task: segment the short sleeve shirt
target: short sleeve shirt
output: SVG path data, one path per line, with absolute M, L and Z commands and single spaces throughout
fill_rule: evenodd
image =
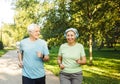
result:
M 43 63 L 42 59 L 37 56 L 37 52 L 41 52 L 43 55 L 47 55 L 49 54 L 49 50 L 48 49 L 47 44 L 44 40 L 40 39 L 37 40 L 33 42 L 29 40 L 31 39 L 27 38 L 25 39 L 23 39 L 20 43 L 20 51 L 24 52 L 23 53 L 23 67 L 22 72 L 23 76 L 33 79 L 39 78 L 45 76 L 44 66 Z
M 83 45 L 79 43 L 77 43 L 73 46 L 69 46 L 66 42 L 64 45 L 63 43 L 60 47 L 58 54 L 58 56 L 62 56 L 62 64 L 66 67 L 61 71 L 69 73 L 74 73 L 78 72 L 82 70 L 80 66 L 80 64 L 76 63 L 76 60 L 81 58 L 81 57 L 85 56 L 85 53 Z

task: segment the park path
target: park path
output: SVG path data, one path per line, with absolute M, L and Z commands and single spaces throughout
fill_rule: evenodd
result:
M 22 84 L 21 81 L 22 81 L 21 78 L 21 68 L 18 67 L 18 62 L 16 50 L 11 50 L 9 51 L 4 55 L 1 57 L 0 58 L 0 84 Z M 45 84 L 61 84 L 59 82 L 59 78 L 52 74 L 50 71 L 46 70 L 46 81 L 47 83 Z

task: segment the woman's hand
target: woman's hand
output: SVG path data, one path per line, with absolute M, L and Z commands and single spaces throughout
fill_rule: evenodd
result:
M 64 65 L 63 64 L 59 64 L 60 69 L 64 69 Z
M 58 60 L 57 61 L 60 68 L 60 69 L 64 69 L 65 68 L 63 64 L 62 63 L 62 56 L 58 56 Z
M 76 60 L 77 63 L 80 64 L 86 64 L 86 57 L 84 56 L 81 58 Z
M 81 60 L 79 59 L 78 59 L 75 61 L 79 64 L 81 64 Z

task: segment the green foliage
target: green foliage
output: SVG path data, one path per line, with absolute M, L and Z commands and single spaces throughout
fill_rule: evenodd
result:
M 119 24 L 120 20 L 119 15 L 119 8 L 120 10 L 119 3 L 120 3 L 119 0 L 96 0 L 98 1 L 90 0 L 87 1 L 83 0 L 46 0 L 42 1 L 36 0 L 16 0 L 18 1 L 14 1 L 15 8 L 15 13 L 14 20 L 15 24 L 12 26 L 7 27 L 7 32 L 9 32 L 10 33 L 5 33 L 4 37 L 8 38 L 10 34 L 10 37 L 12 37 L 12 40 L 17 41 L 21 40 L 23 37 L 27 35 L 26 27 L 30 24 L 32 23 L 36 23 L 41 24 L 41 29 L 42 27 L 41 34 L 42 34 L 44 39 L 49 40 L 49 41 L 51 43 L 50 44 L 59 44 L 59 41 L 56 42 L 56 43 L 52 40 L 51 42 L 50 40 L 53 39 L 58 39 L 62 41 L 60 42 L 64 42 L 63 38 L 63 34 L 66 29 L 70 27 L 74 27 L 77 28 L 80 34 L 80 36 L 78 39 L 78 41 L 83 43 L 83 44 L 87 45 L 90 34 L 92 34 L 93 38 L 93 42 L 97 44 L 96 46 L 100 46 L 101 44 L 101 42 L 108 43 L 109 46 L 112 43 L 118 42 L 120 31 Z M 6 45 L 10 44 L 12 44 L 7 41 L 5 43 Z M 109 42 L 112 41 L 114 42 Z
M 7 52 L 6 48 L 5 50 L 0 50 L 0 57 L 3 55 Z
M 2 27 L 2 40 L 5 47 L 8 46 L 6 47 L 15 46 L 14 44 L 17 40 L 18 37 L 17 37 L 15 29 L 15 25 L 11 24 L 6 24 L 4 23 Z
M 35 0 L 17 0 L 15 4 L 16 6 L 15 11 L 16 9 L 16 15 L 14 16 L 15 20 L 15 30 L 18 30 L 15 32 L 19 34 L 16 35 L 17 37 L 18 42 L 19 40 L 23 39 L 23 37 L 27 35 L 27 26 L 32 23 L 39 23 L 40 17 L 39 10 L 40 12 L 39 3 L 39 2 Z
M 71 0 L 46 0 L 42 1 L 36 0 L 16 0 L 14 6 L 15 4 L 15 13 L 14 20 L 15 24 L 14 25 L 4 26 L 5 30 L 4 36 L 3 40 L 6 46 L 11 45 L 17 41 L 21 40 L 22 39 L 26 36 L 27 36 L 27 32 L 26 28 L 29 24 L 34 23 L 42 24 L 41 25 L 41 33 L 43 38 L 48 41 L 49 48 L 50 47 L 57 46 L 64 42 L 65 42 L 65 40 L 63 36 L 65 30 L 70 27 L 74 27 L 77 28 L 80 34 L 80 37 L 78 38 L 78 42 L 80 42 L 87 46 L 88 46 L 88 43 L 90 43 L 90 39 L 93 41 L 94 47 L 101 48 L 105 45 L 103 44 L 107 44 L 108 47 L 111 47 L 118 42 L 119 42 L 120 36 L 120 23 L 119 12 L 120 6 L 119 8 L 120 1 L 118 0 Z M 91 37 L 91 38 L 89 37 L 90 35 Z
M 3 50 L 4 46 L 3 47 L 3 43 L 4 42 L 0 41 L 0 50 Z
M 67 6 L 64 0 L 63 0 L 60 2 L 56 0 L 56 1 L 52 3 L 54 4 L 51 10 L 50 8 L 48 11 L 46 11 L 45 15 L 46 21 L 43 23 L 44 27 L 42 31 L 43 38 L 47 39 L 47 41 L 48 39 L 50 43 L 49 44 L 56 44 L 54 45 L 61 43 L 58 41 L 56 41 L 56 43 L 54 43 L 55 41 L 54 40 L 59 40 L 57 39 L 61 40 L 62 43 L 64 41 L 63 38 L 64 40 L 63 36 L 65 29 L 68 28 L 69 18 L 69 14 L 67 12 L 67 7 L 65 6 Z
M 64 42 L 63 38 L 58 38 L 61 37 L 62 37 L 65 30 L 70 27 L 74 27 L 77 28 L 80 34 L 80 36 L 78 39 L 78 41 L 83 43 L 83 44 L 87 45 L 89 38 L 90 34 L 92 34 L 92 41 L 97 44 L 93 46 L 99 47 L 97 48 L 101 47 L 101 44 L 109 43 L 109 44 L 117 42 L 117 39 L 118 41 L 120 34 L 119 36 L 120 31 L 119 24 L 120 19 L 119 16 L 119 1 L 117 0 L 116 1 L 112 0 L 108 1 L 109 0 L 101 0 L 97 1 L 89 0 L 88 1 L 82 0 L 74 0 L 68 1 L 64 0 L 60 1 L 59 0 L 55 0 L 52 4 L 51 8 L 45 9 L 47 8 L 43 9 L 46 10 L 45 12 L 44 16 L 45 20 L 43 23 L 44 27 L 42 31 L 43 38 L 44 38 L 47 40 L 54 39 L 58 39 Z M 47 3 L 42 5 L 44 6 L 49 5 L 49 2 L 46 2 Z M 50 41 L 49 40 L 50 44 L 55 44 L 54 41 Z M 112 40 L 114 42 L 108 42 Z M 117 31 L 117 33 L 115 32 Z M 116 33 L 116 36 L 115 34 Z M 118 38 L 115 38 L 116 37 Z
M 114 49 L 104 48 L 99 51 L 97 50 L 93 50 L 94 62 L 93 60 L 94 65 L 90 66 L 89 66 L 88 62 L 90 61 L 87 60 L 87 64 L 82 66 L 83 72 L 83 78 L 84 76 L 83 83 L 81 84 L 119 84 L 120 82 L 120 64 L 119 66 L 120 62 L 120 47 L 118 47 L 118 51 L 114 51 Z M 54 73 L 55 75 L 59 76 L 59 71 L 60 71 L 59 67 L 57 63 L 57 56 L 59 47 L 53 47 L 50 51 L 50 61 L 45 63 L 46 70 L 47 69 L 48 69 Z M 88 49 L 85 48 L 85 50 L 87 58 L 88 60 L 89 58 L 89 53 Z
M 72 17 L 71 18 L 70 25 L 75 27 L 78 28 L 79 31 L 82 39 L 80 40 L 85 40 L 86 42 L 86 38 L 84 37 L 88 37 L 91 34 L 93 34 L 94 40 L 92 41 L 97 41 L 98 43 L 104 41 L 105 43 L 107 39 L 110 39 L 110 35 L 113 39 L 115 39 L 114 36 L 115 31 L 111 32 L 111 35 L 107 33 L 111 31 L 111 30 L 115 30 L 117 25 L 119 24 L 115 24 L 119 21 L 118 20 L 120 21 L 119 14 L 119 0 L 117 3 L 117 0 L 116 1 L 110 0 L 111 1 L 106 0 L 102 1 L 104 0 L 95 1 L 91 0 L 86 1 L 84 0 L 73 0 L 69 3 L 70 5 L 70 9 L 69 13 L 70 13 Z M 119 35 L 119 34 L 117 35 L 118 37 Z M 118 32 L 120 33 L 120 31 Z
M 46 69 L 52 71 L 57 77 L 59 73 L 59 69 L 60 70 L 58 65 L 57 62 L 57 57 L 58 47 L 54 47 L 56 46 L 52 47 L 50 51 L 50 56 L 49 54 L 50 58 L 50 61 L 45 63 L 45 67 Z

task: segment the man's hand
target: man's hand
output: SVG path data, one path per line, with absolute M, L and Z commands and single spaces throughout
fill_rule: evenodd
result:
M 44 56 L 43 59 L 43 61 L 48 61 L 49 60 L 49 56 Z
M 41 52 L 37 52 L 37 56 L 41 58 L 42 58 L 42 53 Z
M 19 62 L 18 65 L 20 68 L 23 68 L 23 62 Z

